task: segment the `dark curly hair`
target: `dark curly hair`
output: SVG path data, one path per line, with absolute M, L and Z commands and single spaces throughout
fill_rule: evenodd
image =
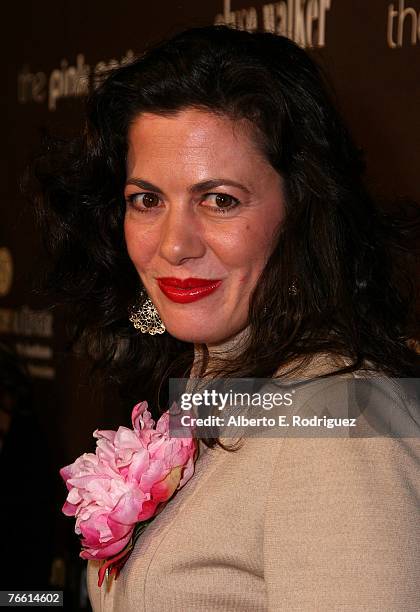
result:
M 288 38 L 265 32 L 246 32 L 225 26 L 193 27 L 150 47 L 136 60 L 107 74 L 87 100 L 87 121 L 80 135 L 71 141 L 52 140 L 33 166 L 40 185 L 37 207 L 52 265 L 43 285 L 55 294 L 55 301 L 68 304 L 74 341 L 83 345 L 100 368 L 106 367 L 132 403 L 140 397 L 166 409 L 168 378 L 188 375 L 194 358 L 193 345 L 168 335 L 151 336 L 134 331 L 126 312 L 139 288 L 140 280 L 128 255 L 123 235 L 125 170 L 128 127 L 142 111 L 172 117 L 185 108 L 196 108 L 252 122 L 256 139 L 270 165 L 285 179 L 286 216 L 274 250 L 251 297 L 249 312 L 249 337 L 239 354 L 217 362 L 205 373 L 217 377 L 272 377 L 281 366 L 306 363 L 318 352 L 347 357 L 350 365 L 335 372 L 350 372 L 369 364 L 391 376 L 418 376 L 419 357 L 410 342 L 418 338 L 415 316 L 416 291 L 414 250 L 419 226 L 419 205 L 401 200 L 393 211 L 375 202 L 365 185 L 363 152 L 354 144 L 337 108 L 336 95 L 323 69 L 305 51 Z M 297 280 L 298 295 L 289 295 L 288 287 Z M 209 439 L 204 442 L 212 447 L 219 440 Z

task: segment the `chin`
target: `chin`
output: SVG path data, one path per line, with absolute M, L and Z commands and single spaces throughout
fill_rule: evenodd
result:
M 197 329 L 196 331 L 192 329 L 181 329 L 176 326 L 171 327 L 171 326 L 165 324 L 168 333 L 177 339 L 186 342 L 197 344 L 205 344 L 214 342 L 219 340 L 213 340 L 213 334 L 209 334 L 208 330 L 206 331 Z
M 222 344 L 228 340 L 237 333 L 234 329 L 218 328 L 214 324 L 210 326 L 205 326 L 201 323 L 196 326 L 192 322 L 188 325 L 186 324 L 181 326 L 176 324 L 172 325 L 165 323 L 166 328 L 169 334 L 179 340 L 195 344 Z

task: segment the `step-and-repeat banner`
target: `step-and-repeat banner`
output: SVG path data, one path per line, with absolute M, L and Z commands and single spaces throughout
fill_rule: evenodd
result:
M 71 0 L 47 0 L 37 3 L 27 1 L 9 4 L 2 39 L 2 79 L 6 89 L 2 107 L 0 237 L 0 343 L 14 352 L 3 359 L 4 371 L 23 365 L 29 377 L 26 405 L 33 411 L 52 471 L 51 498 L 59 510 L 66 493 L 55 472 L 58 467 L 67 464 L 94 444 L 90 434 L 95 428 L 116 427 L 121 421 L 121 408 L 115 395 L 105 385 L 91 384 L 85 364 L 71 356 L 66 347 L 65 321 L 59 310 L 51 310 L 48 300 L 32 292 L 33 284 L 43 266 L 43 252 L 30 212 L 19 191 L 19 182 L 28 159 L 36 151 L 45 132 L 68 136 L 78 130 L 83 116 L 83 100 L 103 70 L 129 61 L 148 44 L 190 26 L 226 23 L 250 31 L 257 29 L 288 36 L 315 56 L 330 74 L 337 93 L 340 109 L 351 128 L 356 142 L 364 149 L 367 162 L 367 178 L 374 193 L 390 198 L 403 196 L 420 201 L 420 0 L 287 0 L 272 3 L 225 0 L 136 2 L 129 0 L 110 2 Z M 63 583 L 65 566 L 69 578 L 73 521 L 67 522 L 57 511 L 44 538 L 52 538 L 55 584 Z M 10 424 L 6 423 L 0 430 L 3 439 Z

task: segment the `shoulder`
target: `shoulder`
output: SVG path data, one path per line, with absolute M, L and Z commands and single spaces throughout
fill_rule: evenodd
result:
M 357 438 L 291 438 L 287 437 L 279 449 L 268 488 L 264 518 L 264 572 L 271 609 L 283 608 L 301 612 L 332 609 L 371 610 L 417 610 L 420 557 L 419 503 L 420 499 L 420 438 L 363 437 Z
M 350 359 L 325 353 L 319 353 L 312 356 L 293 371 L 290 377 L 283 369 L 278 371 L 264 389 L 287 388 L 293 389 L 294 397 L 294 412 L 301 414 L 337 417 L 357 417 L 357 428 L 347 432 L 354 437 L 367 436 L 415 437 L 420 438 L 420 380 L 413 378 L 390 378 L 367 361 L 361 369 L 352 372 L 340 373 L 340 369 L 350 364 Z
M 305 355 L 294 360 L 288 364 L 279 367 L 273 375 L 273 379 L 279 376 L 288 376 L 290 371 L 290 377 L 299 379 L 302 378 L 312 378 L 324 374 L 335 372 L 344 367 L 350 364 L 350 360 L 344 356 L 336 355 L 332 353 L 323 351 L 310 355 Z
M 409 575 L 420 568 L 420 532 L 418 528 L 420 492 L 420 423 L 417 379 L 392 379 L 377 372 L 360 371 L 345 377 L 334 376 L 324 379 L 304 381 L 290 416 L 302 417 L 314 427 L 289 427 L 279 442 L 268 491 L 265 520 L 265 536 L 269 548 L 279 536 L 294 549 L 289 553 L 302 559 L 311 549 L 315 559 L 325 564 L 341 559 L 344 565 L 349 562 L 356 563 L 359 554 L 367 554 L 373 562 L 383 566 L 384 575 L 393 569 L 396 558 L 400 558 L 403 545 L 410 558 L 401 565 L 402 576 L 409 565 Z M 341 419 L 356 420 L 356 428 L 333 426 Z M 330 430 L 326 424 L 334 422 Z

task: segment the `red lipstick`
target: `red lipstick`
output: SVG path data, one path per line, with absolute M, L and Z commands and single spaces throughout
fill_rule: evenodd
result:
M 162 292 L 171 300 L 178 303 L 187 303 L 195 301 L 205 297 L 217 289 L 223 281 L 219 279 L 210 279 L 192 278 L 180 279 L 172 277 L 160 277 L 156 279 Z

